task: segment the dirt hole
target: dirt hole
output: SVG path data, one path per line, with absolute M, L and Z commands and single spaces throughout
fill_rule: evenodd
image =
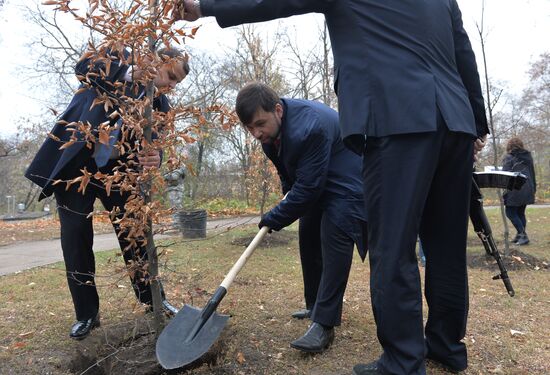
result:
M 152 320 L 143 318 L 96 329 L 91 335 L 77 344 L 74 351 L 67 358 L 66 369 L 75 374 L 98 375 L 144 375 L 181 374 L 187 370 L 199 368 L 204 365 L 215 365 L 218 359 L 222 354 L 222 350 L 227 337 L 223 332 L 216 342 L 205 355 L 184 368 L 168 371 L 164 370 L 157 361 L 155 352 L 156 340 L 152 326 Z

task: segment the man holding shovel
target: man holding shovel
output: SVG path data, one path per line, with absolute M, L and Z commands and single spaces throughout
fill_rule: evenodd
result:
M 341 319 L 343 298 L 352 261 L 354 243 L 364 260 L 366 253 L 366 220 L 363 207 L 361 172 L 362 159 L 346 148 L 342 142 L 338 122 L 338 114 L 326 105 L 312 101 L 280 98 L 275 91 L 265 84 L 253 82 L 241 88 L 236 101 L 236 111 L 245 128 L 262 144 L 263 150 L 276 167 L 281 180 L 283 193 L 288 193 L 284 200 L 262 217 L 259 227 L 265 226 L 277 231 L 300 219 L 299 230 L 300 252 L 304 281 L 307 315 L 311 315 L 312 324 L 304 335 L 290 344 L 293 348 L 306 352 L 322 352 L 330 345 L 334 337 L 334 326 L 340 325 Z

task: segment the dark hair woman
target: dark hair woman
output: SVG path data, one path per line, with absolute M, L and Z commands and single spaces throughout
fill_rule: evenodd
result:
M 508 142 L 506 148 L 507 153 L 503 160 L 503 171 L 509 171 L 520 172 L 527 176 L 527 180 L 520 190 L 513 190 L 507 191 L 504 195 L 504 202 L 506 210 L 506 215 L 510 220 L 516 229 L 517 233 L 513 241 L 518 245 L 525 245 L 529 243 L 529 239 L 526 232 L 526 220 L 525 213 L 526 205 L 534 203 L 536 188 L 536 180 L 532 157 L 530 152 L 525 149 L 522 140 L 517 137 L 511 137 Z

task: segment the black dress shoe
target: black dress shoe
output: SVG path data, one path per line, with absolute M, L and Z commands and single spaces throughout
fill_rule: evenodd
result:
M 292 318 L 298 319 L 300 320 L 305 319 L 309 319 L 311 316 L 311 310 L 309 309 L 301 309 L 291 314 Z
M 71 327 L 70 337 L 74 339 L 79 340 L 83 339 L 89 335 L 92 329 L 100 326 L 100 322 L 99 313 L 97 315 L 91 318 L 84 320 L 78 321 Z
M 290 344 L 291 347 L 305 352 L 312 353 L 318 353 L 322 352 L 327 348 L 328 348 L 334 339 L 334 328 L 324 328 L 320 323 L 313 322 L 308 329 L 304 335 Z
M 352 375 L 371 375 L 382 374 L 382 372 L 378 369 L 378 365 L 377 361 L 373 361 L 373 362 L 366 364 L 358 364 L 353 367 Z

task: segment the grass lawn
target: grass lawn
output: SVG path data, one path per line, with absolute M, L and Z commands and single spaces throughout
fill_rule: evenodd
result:
M 303 306 L 301 270 L 297 247 L 296 225 L 267 239 L 268 245 L 258 249 L 238 277 L 217 311 L 232 315 L 221 337 L 216 360 L 180 373 L 197 374 L 350 374 L 354 363 L 375 360 L 382 353 L 375 334 L 375 326 L 370 305 L 368 265 L 355 258 L 345 299 L 342 325 L 336 330 L 336 338 L 330 349 L 322 355 L 304 355 L 289 347 L 289 342 L 304 334 L 308 323 L 290 319 L 290 313 Z M 103 358 L 102 364 L 109 362 L 114 374 L 135 373 L 135 368 L 147 369 L 140 373 L 157 374 L 164 373 L 150 361 L 151 347 L 132 345 L 136 333 L 149 330 L 151 322 L 141 306 L 137 306 L 127 277 L 122 273 L 123 263 L 113 250 L 96 254 L 101 305 L 102 327 L 81 343 L 68 339 L 68 330 L 74 319 L 72 305 L 61 263 L 39 268 L 0 278 L 0 374 L 105 374 L 93 366 L 88 369 L 80 363 L 93 346 L 86 344 L 95 340 L 102 343 L 97 358 Z M 542 266 L 537 270 L 527 266 L 509 273 L 517 294 L 512 298 L 508 296 L 501 281 L 490 280 L 498 268 L 473 268 L 469 269 L 470 291 L 470 311 L 468 329 L 465 339 L 469 353 L 469 367 L 463 374 L 550 374 L 550 271 Z M 165 288 L 171 301 L 180 306 L 184 302 L 202 308 L 245 247 L 241 246 L 256 233 L 255 227 L 248 227 L 217 234 L 205 240 L 167 243 L 162 265 Z M 529 233 L 532 243 L 520 250 L 543 261 L 550 260 L 550 208 L 527 210 Z M 132 348 L 134 359 L 126 359 L 108 334 L 120 331 L 121 326 L 134 333 L 124 338 L 124 346 Z M 472 231 L 469 236 L 469 255 L 476 256 L 484 251 Z M 498 209 L 487 210 L 497 239 L 501 237 Z M 444 370 L 428 361 L 428 374 L 447 374 Z M 116 367 L 117 362 L 123 362 L 124 366 Z

